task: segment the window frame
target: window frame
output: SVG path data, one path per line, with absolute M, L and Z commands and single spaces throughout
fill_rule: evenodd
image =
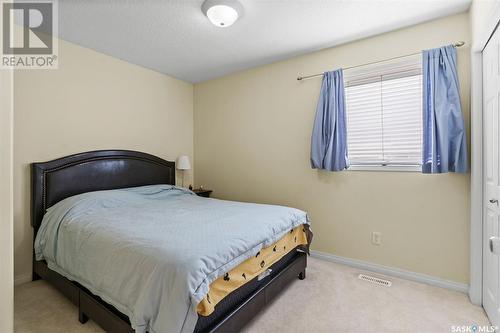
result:
M 386 165 L 364 164 L 353 164 L 348 167 L 345 171 L 351 171 L 355 172 L 360 171 L 394 172 L 417 172 L 422 173 L 422 165 L 415 165 L 411 164 L 405 165 Z
M 416 75 L 422 75 L 422 67 L 421 56 L 418 54 L 389 60 L 381 62 L 373 63 L 345 70 L 344 73 L 344 83 L 345 89 L 352 85 L 352 82 L 360 82 L 370 83 L 373 77 L 379 75 L 394 75 L 396 78 L 409 76 L 401 73 L 407 72 L 415 72 L 415 64 L 418 63 L 419 65 L 420 74 Z M 352 164 L 345 170 L 356 172 L 360 171 L 383 172 L 422 172 L 422 161 L 418 164 L 384 164 L 362 163 L 358 162 L 354 164 Z M 346 101 L 346 119 L 348 118 L 347 101 Z M 412 68 L 408 70 L 405 69 L 408 65 Z M 349 128 L 346 121 L 346 126 L 348 132 Z M 349 149 L 348 151 L 348 159 L 349 157 Z M 421 95 L 424 93 L 421 90 Z

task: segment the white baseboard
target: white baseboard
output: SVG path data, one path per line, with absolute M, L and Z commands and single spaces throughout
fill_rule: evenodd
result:
M 22 284 L 27 283 L 32 281 L 32 274 L 30 273 L 26 274 L 22 274 L 14 277 L 14 285 L 17 286 Z
M 436 277 L 424 274 L 387 266 L 372 263 L 360 260 L 347 258 L 323 252 L 311 250 L 311 256 L 320 259 L 353 267 L 364 270 L 371 271 L 377 273 L 396 277 L 443 288 L 461 292 L 464 293 L 468 293 L 469 287 L 467 284 L 457 282 Z

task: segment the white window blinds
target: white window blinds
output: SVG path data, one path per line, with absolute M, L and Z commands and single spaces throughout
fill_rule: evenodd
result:
M 347 132 L 348 154 L 351 165 L 371 165 L 375 166 L 406 165 L 413 166 L 421 164 L 422 148 L 422 74 L 421 57 L 418 55 L 390 61 L 379 64 L 362 66 L 344 71 L 345 83 L 347 123 Z

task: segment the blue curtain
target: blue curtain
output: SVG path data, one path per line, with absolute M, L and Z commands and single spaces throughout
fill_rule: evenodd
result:
M 451 45 L 439 48 L 423 51 L 423 158 L 422 173 L 438 173 L 455 172 L 464 173 L 468 171 L 468 157 L 466 143 L 466 135 L 460 102 L 459 87 L 456 60 L 457 56 L 455 47 Z
M 312 168 L 329 170 L 330 171 L 338 171 L 346 169 L 349 165 L 347 155 L 347 147 L 346 136 L 347 138 L 345 111 L 345 97 L 342 68 L 338 70 L 324 73 L 323 78 L 320 96 L 317 106 L 311 142 L 311 164 Z

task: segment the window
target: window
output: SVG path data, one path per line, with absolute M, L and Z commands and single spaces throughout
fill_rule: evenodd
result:
M 422 73 L 421 57 L 417 55 L 381 63 L 363 66 L 346 70 L 344 73 L 346 100 L 348 154 L 351 165 L 350 169 L 378 169 L 397 170 L 401 169 L 412 171 L 420 170 L 422 155 Z

